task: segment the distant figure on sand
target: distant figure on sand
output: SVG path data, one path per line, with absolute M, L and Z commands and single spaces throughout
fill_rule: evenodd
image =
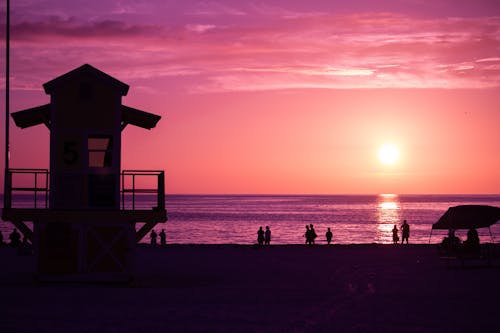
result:
M 4 240 L 2 232 L 0 230 L 0 245 L 3 245 L 4 244 Z
M 19 247 L 21 244 L 21 236 L 19 232 L 14 228 L 13 232 L 9 235 L 10 245 L 10 246 L 15 247 Z
M 154 229 L 153 229 L 150 234 L 151 244 L 152 245 L 157 245 L 157 234 Z
M 409 241 L 410 231 L 410 227 L 406 220 L 404 220 L 402 226 L 401 225 L 402 235 L 402 243 L 400 244 L 403 244 L 406 239 L 406 241 L 407 245 Z
M 310 245 L 312 245 L 312 237 L 311 232 L 309 228 L 309 225 L 305 225 L 306 231 L 304 235 L 305 239 L 306 239 L 305 244 Z
M 264 231 L 262 227 L 262 225 L 257 232 L 257 240 L 259 245 L 263 245 L 264 243 Z
M 271 237 L 271 231 L 269 226 L 266 226 L 265 236 L 265 240 L 264 241 L 265 245 L 270 245 Z
M 325 235 L 326 236 L 326 240 L 328 245 L 331 243 L 332 237 L 332 233 L 330 227 L 328 227 L 328 229 Z
M 396 225 L 395 224 L 392 230 L 392 234 L 393 242 L 394 244 L 398 244 L 399 239 L 398 232 L 399 231 Z
M 163 246 L 167 245 L 166 244 L 166 234 L 164 229 L 163 228 L 159 234 L 160 240 L 160 244 Z
M 317 235 L 314 229 L 313 223 L 312 225 L 311 223 L 309 227 L 311 234 L 312 244 L 315 244 L 315 240 L 317 237 Z

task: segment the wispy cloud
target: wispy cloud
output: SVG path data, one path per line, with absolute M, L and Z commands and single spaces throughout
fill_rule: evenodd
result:
M 12 38 L 14 42 L 31 41 L 42 43 L 47 42 L 46 38 L 52 38 L 56 41 L 67 38 L 78 40 L 79 39 L 90 38 L 104 40 L 111 38 L 132 38 L 138 36 L 147 36 L 156 33 L 159 27 L 148 25 L 131 25 L 124 22 L 113 20 L 92 21 L 83 23 L 74 18 L 65 19 L 60 17 L 52 16 L 43 21 L 28 22 L 28 21 L 13 24 L 11 29 L 12 33 Z
M 186 26 L 187 30 L 194 31 L 194 32 L 203 33 L 216 28 L 216 26 L 212 24 L 189 24 L 187 25 Z

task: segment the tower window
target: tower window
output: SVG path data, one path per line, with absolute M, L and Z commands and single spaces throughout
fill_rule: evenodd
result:
M 108 135 L 95 135 L 88 137 L 88 154 L 89 167 L 112 167 L 112 137 Z

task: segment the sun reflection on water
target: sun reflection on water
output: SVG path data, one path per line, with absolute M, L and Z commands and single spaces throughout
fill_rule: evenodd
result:
M 378 196 L 377 213 L 378 220 L 377 227 L 376 242 L 381 243 L 392 243 L 392 230 L 394 225 L 397 225 L 399 230 L 399 226 L 401 218 L 401 210 L 400 205 L 399 198 L 397 194 L 382 194 Z

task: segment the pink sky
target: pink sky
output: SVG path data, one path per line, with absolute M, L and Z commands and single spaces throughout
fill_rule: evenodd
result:
M 411 0 L 401 1 L 201 1 L 11 0 L 11 112 L 47 103 L 50 98 L 42 91 L 42 84 L 87 62 L 131 86 L 123 104 L 161 115 L 163 120 L 151 131 L 129 127 L 123 133 L 123 169 L 165 169 L 167 176 L 167 192 L 175 193 L 500 193 L 500 4 L 496 1 Z M 20 130 L 11 123 L 11 167 L 48 168 L 48 129 L 41 127 Z M 400 159 L 392 166 L 381 165 L 377 157 L 378 147 L 388 141 L 399 147 Z M 5 4 L 1 4 L 2 23 L 5 16 Z M 3 47 L 0 66 L 5 68 Z

